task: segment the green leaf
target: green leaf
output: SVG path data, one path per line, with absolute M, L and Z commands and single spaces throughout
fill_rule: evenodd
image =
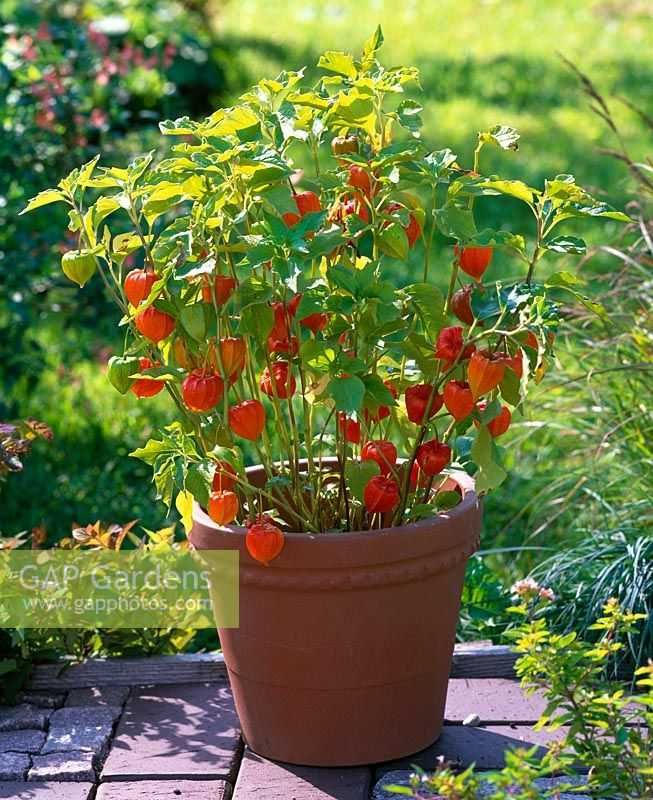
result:
M 272 308 L 266 303 L 259 303 L 250 305 L 242 310 L 239 328 L 240 333 L 244 335 L 252 335 L 259 344 L 264 343 L 273 328 L 274 322 L 274 316 Z
M 266 188 L 261 192 L 261 196 L 280 214 L 291 212 L 297 215 L 297 208 L 289 188 L 286 184 L 281 186 L 273 186 Z
M 443 235 L 450 238 L 454 238 L 460 241 L 467 241 L 473 238 L 476 233 L 476 227 L 472 211 L 468 208 L 462 208 L 451 203 L 447 203 L 444 207 L 436 210 L 435 215 L 435 221 L 438 228 Z
M 423 108 L 420 103 L 410 99 L 408 99 L 401 102 L 397 109 L 397 118 L 401 126 L 415 135 L 419 133 L 423 123 L 421 115 Z
M 423 159 L 423 163 L 426 167 L 426 171 L 434 178 L 439 178 L 446 174 L 450 168 L 456 161 L 457 156 L 449 148 L 430 153 Z
M 199 342 L 204 342 L 206 338 L 207 334 L 206 303 L 196 303 L 189 306 L 184 306 L 181 311 L 179 317 L 181 324 L 188 334 L 192 338 Z
M 343 290 L 354 296 L 357 294 L 357 285 L 356 276 L 353 269 L 340 264 L 336 264 L 328 270 L 327 276 L 329 280 L 335 287 Z
M 571 253 L 576 254 L 584 254 L 586 251 L 586 244 L 584 240 L 577 237 L 569 236 L 559 236 L 543 242 L 543 246 L 550 251 L 563 254 Z
M 520 388 L 520 380 L 513 370 L 509 368 L 504 371 L 504 376 L 501 382 L 500 387 L 501 396 L 511 405 L 515 406 L 521 401 Z
M 27 205 L 18 215 L 21 215 L 38 208 L 55 202 L 65 202 L 66 199 L 64 194 L 58 190 L 50 189 L 41 192 L 31 199 L 29 201 Z
M 160 132 L 164 135 L 171 135 L 180 136 L 191 135 L 195 133 L 197 127 L 197 123 L 193 122 L 188 116 L 184 116 L 175 120 L 167 120 L 159 123 Z
M 326 51 L 320 58 L 318 62 L 318 67 L 343 76 L 351 78 L 356 78 L 357 72 L 352 54 L 335 51 Z
M 365 68 L 367 68 L 370 61 L 374 59 L 375 55 L 384 43 L 384 36 L 380 25 L 378 25 L 374 32 L 365 43 L 363 49 L 363 63 Z
M 402 226 L 396 222 L 393 222 L 382 229 L 378 237 L 378 246 L 382 253 L 391 257 L 403 261 L 408 257 L 409 245 L 407 236 Z
M 358 89 L 353 89 L 347 92 L 341 92 L 336 101 L 329 111 L 327 117 L 327 122 L 333 121 L 343 127 L 352 128 L 360 128 L 371 136 L 375 135 L 376 125 L 376 115 L 373 94 L 363 92 Z
M 252 305 L 259 305 L 265 303 L 272 298 L 273 291 L 270 284 L 261 282 L 259 279 L 251 277 L 242 281 L 237 290 L 237 295 L 242 310 Z
M 190 465 L 187 471 L 184 485 L 186 490 L 190 492 L 198 503 L 206 508 L 208 502 L 214 469 L 214 465 L 209 459 L 205 459 L 198 463 Z
M 295 316 L 299 320 L 316 313 L 320 313 L 324 311 L 325 298 L 325 291 L 323 286 L 319 288 L 310 289 L 302 293 L 302 296 Z
M 486 192 L 491 194 L 496 193 L 514 197 L 526 203 L 532 207 L 534 203 L 534 199 L 541 196 L 540 192 L 521 181 L 515 180 L 490 180 L 482 182 L 481 186 Z
M 359 462 L 347 461 L 345 468 L 345 476 L 347 487 L 351 495 L 358 500 L 362 502 L 365 488 L 368 482 L 374 477 L 380 474 L 380 466 L 374 461 L 370 460 L 368 461 Z
M 307 245 L 307 250 L 311 257 L 318 258 L 331 252 L 345 243 L 348 237 L 344 236 L 340 227 L 336 225 L 333 225 L 328 228 L 316 234 Z
M 553 274 L 547 278 L 544 284 L 546 288 L 555 287 L 563 287 L 567 288 L 582 287 L 586 285 L 586 281 L 580 277 L 568 271 L 561 271 Z
M 164 454 L 170 454 L 176 452 L 170 445 L 170 442 L 165 440 L 150 439 L 144 447 L 136 449 L 129 454 L 132 457 L 137 458 L 152 466 L 157 459 Z
M 365 385 L 359 377 L 355 376 L 348 377 L 337 377 L 332 379 L 327 386 L 327 393 L 334 400 L 336 411 L 341 411 L 351 414 L 361 410 L 366 389 Z
M 419 310 L 419 314 L 425 325 L 427 331 L 431 337 L 435 337 L 444 324 L 444 296 L 442 292 L 438 287 L 425 283 L 418 283 L 407 286 L 404 290 L 412 300 Z
M 434 356 L 433 347 L 423 336 L 413 333 L 403 341 L 394 346 L 408 358 L 414 361 L 425 376 L 430 377 L 436 374 L 437 362 Z
M 516 129 L 505 125 L 496 125 L 489 131 L 479 133 L 479 141 L 492 144 L 503 149 L 514 150 L 518 150 L 518 141 L 520 137 Z
M 478 471 L 475 476 L 475 488 L 478 493 L 484 493 L 497 487 L 505 480 L 507 473 L 498 462 L 494 442 L 487 428 L 481 424 L 475 437 L 471 450 L 471 458 L 478 467 Z
M 392 394 L 379 375 L 373 373 L 362 377 L 366 389 L 365 404 L 372 403 L 377 407 L 380 405 L 395 406 L 396 402 Z
M 153 367 L 141 371 L 137 368 L 131 370 L 129 376 L 131 380 L 140 379 L 155 379 L 162 382 L 181 382 L 187 373 L 183 369 L 164 365 Z

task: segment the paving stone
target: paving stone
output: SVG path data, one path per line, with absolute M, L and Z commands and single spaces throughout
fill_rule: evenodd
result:
M 69 727 L 75 725 L 84 725 L 88 726 L 105 725 L 113 725 L 121 715 L 122 711 L 121 707 L 117 706 L 66 706 L 53 712 L 50 718 L 50 728 L 55 727 Z
M 19 698 L 20 702 L 27 703 L 41 708 L 54 709 L 59 708 L 63 705 L 66 698 L 66 693 L 57 693 L 42 691 L 26 691 L 20 693 Z
M 472 727 L 453 725 L 445 725 L 439 739 L 431 746 L 415 754 L 375 766 L 375 774 L 378 779 L 385 772 L 395 770 L 408 770 L 415 766 L 428 770 L 434 770 L 440 757 L 465 768 L 474 762 L 477 769 L 501 769 L 505 763 L 505 751 L 510 749 L 529 748 L 539 744 L 542 748 L 542 754 L 547 745 L 566 736 L 566 728 L 554 732 L 534 731 L 531 727 L 512 723 L 507 725 Z
M 445 719 L 449 722 L 460 723 L 471 714 L 477 714 L 485 724 L 508 722 L 523 723 L 536 723 L 547 705 L 544 697 L 539 693 L 526 697 L 522 691 L 518 681 L 506 679 L 480 679 L 450 679 L 445 712 Z
M 371 771 L 366 767 L 338 769 L 296 766 L 270 761 L 246 749 L 240 768 L 234 792 L 233 800 L 250 800 L 261 798 L 268 800 L 328 800 L 335 798 L 339 800 L 367 800 L 369 795 Z
M 51 712 L 47 710 L 28 704 L 23 703 L 15 706 L 0 706 L 0 732 L 21 730 L 26 729 L 37 729 L 44 730 Z
M 102 774 L 103 781 L 136 779 L 177 778 L 207 779 L 228 778 L 234 770 L 241 748 L 238 719 L 234 707 L 231 691 L 226 682 L 182 684 L 133 689 L 118 726 L 114 740 Z
M 231 785 L 225 780 L 209 781 L 189 781 L 172 779 L 168 780 L 128 782 L 116 782 L 100 784 L 96 796 L 96 800 L 180 800 L 228 800 L 231 796 Z
M 2 753 L 0 756 L 0 781 L 15 781 L 23 780 L 26 772 L 30 765 L 30 756 L 23 753 Z
M 65 703 L 66 707 L 75 706 L 95 706 L 93 705 L 105 706 L 122 707 L 126 701 L 129 694 L 129 689 L 125 687 L 111 686 L 106 687 L 95 687 L 74 689 L 69 692 Z
M 33 783 L 27 784 L 23 782 L 0 783 L 0 800 L 88 800 L 93 788 L 93 783 L 69 783 L 53 782 Z
M 112 706 L 108 707 L 98 707 L 75 706 L 65 707 L 54 712 L 51 717 L 48 735 L 41 752 L 45 754 L 54 753 L 65 753 L 70 751 L 89 752 L 93 754 L 98 758 L 103 758 L 106 753 L 113 730 L 114 721 L 119 714 L 119 710 Z
M 45 755 L 36 755 L 32 757 L 32 766 L 28 773 L 27 781 L 77 781 L 81 782 L 90 781 L 95 781 L 94 758 L 93 754 L 89 752 L 76 752 L 72 751 L 65 753 L 53 753 Z
M 39 752 L 45 740 L 46 735 L 43 731 L 27 729 L 16 731 L 0 732 L 0 754 L 9 752 L 28 753 L 35 753 Z

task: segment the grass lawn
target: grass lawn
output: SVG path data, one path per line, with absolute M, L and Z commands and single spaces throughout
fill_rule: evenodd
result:
M 653 21 L 645 3 L 600 2 L 560 0 L 524 2 L 513 0 L 442 0 L 438 3 L 414 0 L 399 4 L 367 0 L 331 2 L 271 3 L 257 0 L 221 5 L 215 16 L 217 27 L 238 53 L 247 83 L 281 70 L 314 64 L 318 53 L 328 48 L 357 51 L 378 22 L 382 25 L 387 39 L 381 54 L 386 64 L 411 63 L 419 65 L 425 96 L 425 128 L 436 147 L 450 146 L 460 155 L 469 159 L 477 130 L 499 123 L 515 126 L 523 136 L 518 170 L 526 169 L 526 177 L 535 182 L 559 172 L 574 172 L 581 184 L 602 187 L 616 203 L 623 197 L 623 171 L 618 164 L 597 157 L 596 148 L 611 144 L 604 125 L 590 112 L 574 77 L 557 54 L 562 53 L 592 77 L 603 91 L 617 93 L 650 110 L 653 103 Z M 615 111 L 636 154 L 645 155 L 645 129 L 636 116 L 615 102 Z

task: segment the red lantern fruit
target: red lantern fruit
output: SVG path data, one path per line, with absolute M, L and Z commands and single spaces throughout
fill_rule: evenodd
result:
M 374 440 L 366 442 L 361 451 L 361 460 L 366 461 L 371 460 L 377 463 L 381 471 L 381 475 L 388 475 L 396 463 L 397 459 L 397 450 L 395 446 L 392 442 L 385 440 Z
M 162 391 L 165 385 L 163 381 L 152 379 L 141 378 L 134 380 L 129 389 L 139 398 L 151 397 L 156 395 Z M 139 360 L 139 373 L 156 365 L 148 358 L 142 356 Z
M 268 567 L 272 560 L 278 557 L 284 547 L 285 539 L 284 535 L 280 528 L 268 521 L 260 521 L 249 526 L 245 541 L 248 552 L 252 558 Z
M 474 408 L 474 400 L 471 389 L 467 383 L 462 381 L 452 380 L 445 385 L 443 393 L 444 405 L 456 421 L 461 421 L 470 415 Z
M 213 288 L 207 278 L 202 287 L 202 298 L 204 302 L 212 304 L 215 298 L 216 305 L 221 306 L 227 303 L 236 288 L 236 281 L 232 276 L 216 275 L 213 281 Z
M 359 165 L 351 164 L 349 167 L 349 176 L 348 181 L 349 185 L 359 190 L 369 199 L 372 195 L 372 184 L 369 172 Z
M 439 474 L 450 461 L 451 457 L 451 449 L 448 445 L 441 443 L 436 440 L 431 440 L 423 444 L 418 448 L 416 458 L 419 465 L 420 469 L 426 476 L 431 477 Z
M 236 480 L 237 474 L 233 466 L 227 460 L 221 460 L 216 463 L 216 467 L 212 482 L 212 491 L 233 491 L 236 484 Z
M 379 475 L 370 479 L 365 487 L 363 497 L 365 507 L 370 514 L 377 513 L 387 513 L 395 510 L 399 503 L 400 497 L 400 492 L 398 483 L 395 480 Z
M 237 496 L 234 492 L 227 490 L 211 492 L 207 510 L 211 519 L 219 525 L 227 525 L 234 521 L 239 509 L 239 501 Z
M 499 354 L 491 354 L 486 351 L 477 351 L 471 357 L 467 370 L 467 380 L 475 400 L 498 386 L 502 380 L 504 375 L 506 366 Z
M 452 295 L 451 302 L 451 309 L 454 315 L 462 322 L 468 325 L 474 324 L 474 316 L 471 307 L 471 296 L 473 288 L 471 284 L 467 285 L 459 289 Z
M 260 436 L 265 425 L 266 416 L 264 406 L 257 400 L 246 400 L 230 407 L 229 412 L 229 425 L 234 434 L 243 438 L 253 441 L 257 440 Z
M 314 335 L 323 330 L 329 324 L 330 315 L 325 312 L 316 312 L 300 320 L 300 325 L 311 330 Z
M 509 429 L 511 422 L 511 414 L 510 410 L 507 406 L 503 405 L 497 416 L 496 416 L 486 424 L 488 430 L 492 437 L 496 438 L 504 434 Z M 478 406 L 479 411 L 483 411 L 486 406 L 486 403 L 479 403 Z
M 260 380 L 259 385 L 262 392 L 270 397 L 276 396 L 281 399 L 287 399 L 293 396 L 296 390 L 296 381 L 290 369 L 290 365 L 286 362 L 275 362 L 270 368 L 266 367 Z
M 293 195 L 293 198 L 299 212 L 302 217 L 308 213 L 321 212 L 321 205 L 319 197 L 313 192 L 309 191 L 305 191 Z
M 437 393 L 432 386 L 425 384 L 420 384 L 407 388 L 405 394 L 405 401 L 407 414 L 410 421 L 416 424 L 422 424 L 437 414 L 443 403 L 443 399 L 442 395 Z M 427 405 L 429 410 L 427 415 Z
M 230 384 L 234 383 L 242 372 L 245 366 L 247 349 L 245 341 L 239 337 L 225 337 L 220 340 L 219 349 L 224 376 L 228 378 Z
M 361 426 L 359 421 L 346 416 L 344 412 L 338 412 L 338 418 L 339 430 L 347 442 L 353 444 L 360 444 L 361 438 Z
M 168 337 L 175 328 L 175 321 L 173 317 L 166 313 L 159 310 L 153 306 L 149 307 L 135 316 L 134 321 L 137 329 L 141 334 L 152 342 L 157 343 Z
M 124 292 L 130 304 L 135 307 L 148 298 L 153 286 L 159 279 L 159 275 L 152 271 L 141 269 L 134 269 L 129 272 L 125 278 L 124 283 Z
M 454 252 L 459 264 L 461 270 L 475 279 L 478 282 L 490 264 L 493 254 L 493 248 L 490 246 L 469 246 L 461 248 L 455 245 Z
M 443 360 L 447 362 L 454 362 L 463 349 L 463 328 L 459 326 L 450 326 L 442 329 L 438 334 L 435 351 L 435 357 Z
M 215 407 L 222 397 L 224 392 L 224 383 L 221 377 L 215 373 L 200 369 L 196 369 L 191 372 L 182 383 L 182 396 L 187 407 L 196 412 L 205 412 Z
M 293 227 L 300 222 L 300 216 L 292 212 L 287 212 L 282 214 L 282 218 L 285 223 L 289 228 Z

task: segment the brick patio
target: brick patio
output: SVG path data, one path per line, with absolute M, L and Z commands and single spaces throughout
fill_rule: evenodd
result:
M 351 769 L 305 768 L 270 762 L 243 747 L 223 662 L 177 656 L 160 662 L 139 660 L 103 662 L 96 665 L 73 667 L 58 676 L 51 667 L 38 669 L 31 689 L 17 707 L 0 709 L 0 798 L 39 800 L 131 800 L 186 797 L 192 800 L 387 800 L 394 796 L 383 792 L 383 784 L 406 782 L 413 764 L 432 769 L 440 755 L 462 767 L 474 762 L 480 770 L 502 767 L 506 749 L 534 744 L 545 747 L 553 735 L 532 730 L 544 704 L 541 696 L 524 697 L 515 679 L 453 677 L 450 682 L 443 735 L 435 745 L 407 759 Z M 149 685 L 138 685 L 133 676 L 140 672 Z M 170 682 L 182 674 L 184 682 Z M 131 685 L 106 685 L 114 681 Z M 95 678 L 99 686 L 88 685 Z

